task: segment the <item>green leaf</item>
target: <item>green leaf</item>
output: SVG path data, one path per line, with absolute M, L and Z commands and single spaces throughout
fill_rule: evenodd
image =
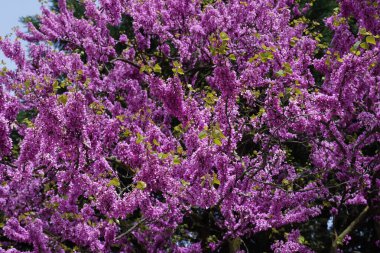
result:
M 222 143 L 220 139 L 216 138 L 214 138 L 213 141 L 216 145 L 221 146 L 222 146 Z
M 189 91 L 194 92 L 195 90 L 191 84 L 187 84 L 187 89 L 188 87 Z
M 155 139 L 153 139 L 153 144 L 157 146 L 160 146 L 160 143 Z
M 256 98 L 259 98 L 261 94 L 260 91 L 261 90 L 256 90 L 252 93 L 254 94 Z
M 177 61 L 174 61 L 173 64 L 174 68 L 172 68 L 173 73 L 176 74 L 184 75 L 184 71 L 183 71 L 181 63 Z
M 236 61 L 236 56 L 234 54 L 230 54 L 229 57 L 230 60 Z
M 284 69 L 287 74 L 292 74 L 293 72 L 292 68 L 291 67 L 290 63 L 286 62 L 284 64 Z
M 368 43 L 364 42 L 360 44 L 360 47 L 367 50 L 368 48 L 369 50 L 369 46 Z
M 176 155 L 175 155 L 173 159 L 173 164 L 175 165 L 179 165 L 181 162 L 180 158 Z
M 97 115 L 100 115 L 104 113 L 105 109 L 104 105 L 98 102 L 94 102 L 90 104 L 89 107 L 94 110 Z
M 331 65 L 331 62 L 330 57 L 327 57 L 325 61 L 325 64 L 329 66 Z
M 226 34 L 228 33 L 222 32 L 220 34 L 220 39 L 221 37 L 222 41 L 226 41 L 230 40 L 228 35 Z
M 217 124 L 216 126 L 212 128 L 211 137 L 212 135 L 213 139 L 219 139 L 220 142 L 221 139 L 225 139 L 226 137 L 220 129 L 220 126 Z
M 162 70 L 159 64 L 158 63 L 156 64 L 155 65 L 153 69 L 153 71 L 157 73 L 161 73 L 161 69 Z
M 301 244 L 305 244 L 306 242 L 305 238 L 302 236 L 301 235 L 298 239 L 298 242 Z
M 376 40 L 374 36 L 367 36 L 366 38 L 366 42 L 369 44 L 377 45 L 376 44 Z
M 159 153 L 158 156 L 159 159 L 164 159 L 168 158 L 169 154 L 165 153 Z
M 284 65 L 284 69 L 287 70 L 291 69 L 291 67 L 290 63 L 286 62 L 282 65 Z
M 327 207 L 331 207 L 331 203 L 329 201 L 325 200 L 324 202 L 323 200 L 323 206 Z
M 145 72 L 150 74 L 152 72 L 152 68 L 148 65 L 142 65 L 140 68 L 140 73 L 141 73 Z
M 273 60 L 274 58 L 274 56 L 272 52 L 271 52 L 265 51 L 267 52 L 263 52 L 259 54 L 260 58 L 261 61 L 265 63 L 269 60 Z
M 190 182 L 186 181 L 182 179 L 180 180 L 181 182 L 181 184 L 185 187 L 190 185 Z
M 198 136 L 200 139 L 203 139 L 207 137 L 207 132 L 205 131 L 201 131 Z
M 283 179 L 282 182 L 283 185 L 288 185 L 290 183 L 289 180 L 285 179 Z
M 261 107 L 263 108 L 260 108 L 258 115 L 258 116 L 262 116 L 266 111 L 265 108 Z
M 254 56 L 249 58 L 249 63 L 251 63 L 255 60 L 259 58 L 259 56 L 260 55 L 256 54 Z
M 292 37 L 290 41 L 290 45 L 293 46 L 294 46 L 298 43 L 296 42 L 300 39 L 297 37 Z
M 117 119 L 121 122 L 125 122 L 124 121 L 125 116 L 123 115 L 119 115 L 115 117 L 117 118 L 115 119 Z
M 221 139 L 225 139 L 226 137 L 223 133 L 223 132 L 219 130 L 217 134 L 217 136 Z
M 183 129 L 182 124 L 180 124 L 174 127 L 174 133 L 175 135 L 179 135 L 183 133 Z
M 59 82 L 58 81 L 54 81 L 53 86 L 52 84 L 53 88 L 53 91 L 56 92 L 57 92 L 57 91 L 59 88 Z
M 280 70 L 276 72 L 276 75 L 281 77 L 285 77 L 286 75 L 285 71 L 284 70 Z
M 218 242 L 218 238 L 214 235 L 212 235 L 207 238 L 207 242 L 211 243 L 212 242 Z
M 137 135 L 136 144 L 140 144 L 144 139 L 144 137 L 139 133 L 137 133 Z
M 216 173 L 214 173 L 213 176 L 213 182 L 212 180 L 213 185 L 220 185 L 221 183 L 219 179 L 218 178 Z
M 128 129 L 126 129 L 122 134 L 123 137 L 127 137 L 131 136 L 132 132 Z
M 25 88 L 28 89 L 30 88 L 31 81 L 30 80 L 26 80 L 25 83 Z
M 217 96 L 212 92 L 208 92 L 206 98 L 204 98 L 204 101 L 209 105 L 213 105 L 215 104 L 217 100 Z
M 27 125 L 28 128 L 33 128 L 34 126 L 33 122 L 31 121 L 27 118 L 26 117 L 23 121 L 23 123 Z
M 64 105 L 66 104 L 68 99 L 66 94 L 63 94 L 59 96 L 58 99 L 59 102 Z
M 177 68 L 177 73 L 181 75 L 184 75 L 184 72 L 182 68 Z
M 365 30 L 367 29 L 363 28 L 360 28 L 359 30 L 359 34 L 364 35 L 370 35 L 370 33 Z
M 136 184 L 136 188 L 140 190 L 144 190 L 147 186 L 147 184 L 143 181 L 138 181 Z
M 120 187 L 120 182 L 118 178 L 116 177 L 112 179 L 111 179 L 109 183 L 108 182 L 107 186 L 111 186 Z
M 302 93 L 302 91 L 300 89 L 296 88 L 295 87 L 294 91 L 296 95 L 301 95 Z

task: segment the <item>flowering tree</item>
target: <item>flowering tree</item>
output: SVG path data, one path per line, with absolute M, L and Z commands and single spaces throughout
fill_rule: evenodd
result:
M 18 37 L 28 42 L 28 55 L 22 49 L 20 41 L 0 40 L 0 49 L 18 65 L 16 70 L 2 69 L 0 78 L 3 88 L 0 92 L 0 217 L 2 223 L 2 252 L 32 251 L 37 252 L 202 252 L 249 250 L 248 239 L 269 231 L 274 239 L 271 248 L 274 252 L 313 252 L 298 228 L 327 212 L 332 221 L 330 251 L 337 252 L 350 238 L 350 234 L 366 220 L 379 225 L 380 151 L 380 58 L 379 54 L 380 14 L 379 0 L 341 0 L 334 14 L 326 20 L 326 26 L 334 33 L 330 44 L 323 43 L 316 23 L 305 16 L 312 4 L 303 5 L 293 0 L 217 1 L 183 0 L 118 0 L 82 1 L 83 12 L 75 12 L 64 0 L 60 0 L 58 12 L 44 8 L 37 24 L 29 24 L 27 33 L 17 32 Z M 340 217 L 345 211 L 350 213 L 343 222 Z

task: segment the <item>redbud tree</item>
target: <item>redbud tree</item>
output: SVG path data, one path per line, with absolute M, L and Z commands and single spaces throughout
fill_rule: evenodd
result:
M 17 65 L 16 69 L 3 68 L 0 73 L 0 230 L 1 252 L 265 252 L 337 252 L 341 249 L 374 250 L 380 243 L 380 54 L 380 0 L 339 0 L 329 16 L 319 23 L 311 18 L 314 1 L 276 0 L 98 0 L 69 1 L 59 0 L 57 10 L 44 7 L 36 22 L 29 23 L 27 32 L 18 31 L 16 40 L 1 38 L 1 51 Z M 368 236 L 368 245 L 348 246 L 357 228 Z M 313 243 L 321 236 L 326 236 L 323 246 Z M 318 235 L 313 229 L 324 226 L 326 231 Z M 27 44 L 27 51 L 21 45 L 21 40 Z M 329 32 L 331 40 L 322 36 Z

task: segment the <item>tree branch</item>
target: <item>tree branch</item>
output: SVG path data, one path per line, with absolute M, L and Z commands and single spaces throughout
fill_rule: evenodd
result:
M 112 62 L 110 63 L 114 63 L 116 61 L 121 61 L 129 64 L 135 67 L 140 70 L 140 66 L 137 64 L 131 61 L 124 58 L 116 58 L 110 61 Z
M 130 228 L 126 231 L 116 237 L 115 240 L 121 239 L 123 237 L 129 234 L 130 233 L 146 220 L 148 218 L 144 218 L 142 219 L 138 222 L 135 224 Z
M 17 166 L 8 162 L 4 161 L 1 161 L 0 159 L 0 164 L 2 164 L 13 168 L 17 168 Z
M 332 246 L 330 252 L 332 253 L 336 253 L 337 251 L 338 246 L 342 244 L 344 238 L 354 230 L 355 230 L 358 225 L 364 220 L 369 212 L 369 206 L 366 206 L 362 212 L 357 216 L 355 220 L 351 222 L 343 232 L 338 235 L 332 243 Z

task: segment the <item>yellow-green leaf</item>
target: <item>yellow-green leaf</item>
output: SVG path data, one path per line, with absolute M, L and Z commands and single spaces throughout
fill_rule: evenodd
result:
M 201 131 L 203 132 L 200 132 L 198 136 L 199 136 L 200 139 L 203 139 L 207 137 L 207 132 L 205 131 Z
M 161 73 L 161 69 L 162 70 L 159 64 L 155 64 L 154 69 L 153 67 L 153 71 L 157 73 Z
M 302 93 L 302 91 L 300 89 L 296 88 L 295 87 L 294 91 L 296 95 L 301 95 Z
M 58 99 L 59 102 L 64 105 L 66 104 L 68 99 L 66 94 L 63 94 L 59 96 Z
M 124 121 L 125 116 L 123 115 L 119 115 L 115 117 L 117 118 L 115 119 L 117 119 L 121 122 L 125 122 Z
M 262 116 L 266 111 L 265 108 L 260 108 L 258 115 L 258 116 Z
M 153 144 L 157 146 L 160 146 L 160 143 L 155 139 L 153 139 Z
M 119 187 L 120 186 L 120 182 L 118 178 L 116 177 L 112 179 L 111 179 L 109 183 L 108 182 L 107 186 L 112 186 Z
M 367 36 L 366 38 L 366 42 L 369 44 L 377 45 L 376 44 L 376 40 L 374 36 Z
M 183 179 L 180 180 L 182 185 L 185 187 L 190 185 L 190 182 L 186 181 Z
M 54 81 L 52 87 L 53 85 L 53 91 L 56 92 L 59 88 L 59 82 L 58 81 Z
M 159 153 L 158 156 L 159 159 L 164 159 L 168 158 L 169 154 L 165 153 Z
M 33 122 L 32 122 L 27 118 L 26 117 L 23 121 L 23 123 L 27 125 L 28 128 L 33 128 L 34 126 Z
M 180 164 L 181 162 L 180 158 L 176 155 L 175 155 L 173 159 L 173 164 L 176 165 Z
M 230 60 L 236 61 L 236 56 L 234 54 L 230 54 L 229 57 Z
M 144 190 L 147 186 L 147 184 L 143 181 L 138 181 L 136 184 L 136 188 L 140 190 Z
M 131 136 L 132 132 L 128 129 L 126 129 L 123 133 L 122 135 L 125 137 L 127 137 Z
M 229 35 L 228 37 L 227 33 L 223 32 L 220 33 L 220 39 L 221 37 L 222 41 L 228 41 L 229 39 Z
M 360 28 L 359 30 L 359 34 L 364 35 L 370 35 L 370 33 L 365 30 L 367 29 L 363 28 Z
M 216 138 L 214 138 L 213 141 L 216 145 L 221 146 L 222 146 L 222 143 L 220 139 Z
M 184 75 L 184 72 L 182 68 L 177 68 L 177 73 L 181 75 Z
M 302 236 L 301 236 L 298 238 L 298 242 L 301 244 L 305 244 L 307 242 L 306 239 Z
M 221 183 L 219 179 L 218 178 L 216 173 L 214 173 L 213 176 L 213 184 L 216 185 L 220 185 Z
M 286 75 L 285 71 L 284 70 L 280 70 L 276 72 L 276 75 L 281 77 L 285 77 Z
M 137 133 L 137 135 L 136 144 L 140 144 L 144 139 L 144 137 L 139 133 Z
M 369 50 L 369 46 L 368 43 L 364 42 L 360 44 L 360 47 L 367 50 L 368 48 Z

